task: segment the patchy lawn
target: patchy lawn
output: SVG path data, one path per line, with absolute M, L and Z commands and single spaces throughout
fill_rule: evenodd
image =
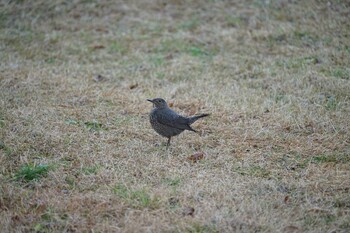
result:
M 95 1 L 23 1 L 0 2 L 0 232 L 291 232 L 350 232 L 350 38 L 349 3 L 345 1 L 242 1 L 155 1 Z M 185 115 L 211 113 L 210 117 L 198 121 L 193 126 L 200 133 L 186 132 L 172 139 L 170 150 L 165 149 L 166 140 L 155 133 L 149 124 L 148 115 L 152 107 L 146 98 L 162 97 L 171 103 L 173 109 Z

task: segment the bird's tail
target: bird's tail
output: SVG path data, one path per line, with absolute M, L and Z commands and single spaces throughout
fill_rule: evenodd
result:
M 199 119 L 210 115 L 211 114 L 200 114 L 202 115 L 194 116 L 189 118 L 189 125 L 193 123 Z

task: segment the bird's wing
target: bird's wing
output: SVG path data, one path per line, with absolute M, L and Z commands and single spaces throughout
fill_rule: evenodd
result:
M 157 118 L 158 122 L 164 125 L 175 128 L 183 130 L 185 130 L 196 131 L 192 129 L 189 124 L 189 119 L 180 115 L 179 115 L 174 112 L 167 112 L 167 114 L 160 114 Z

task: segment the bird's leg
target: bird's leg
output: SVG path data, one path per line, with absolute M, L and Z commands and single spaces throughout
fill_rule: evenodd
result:
M 166 148 L 167 150 L 170 145 L 171 136 L 170 138 L 169 136 Z

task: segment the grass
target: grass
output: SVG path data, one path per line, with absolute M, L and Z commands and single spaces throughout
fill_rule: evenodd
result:
M 42 177 L 46 175 L 47 175 L 49 169 L 48 165 L 23 165 L 17 172 L 15 175 L 15 176 L 17 180 L 21 180 L 27 182 L 34 180 L 38 180 Z
M 349 4 L 345 1 L 212 1 L 128 1 L 8 1 L 0 6 L 0 132 L 0 232 L 145 232 L 349 232 L 350 145 L 349 50 Z M 184 115 L 211 113 L 210 117 L 202 119 L 193 125 L 199 133 L 186 132 L 172 139 L 170 150 L 165 150 L 166 139 L 159 136 L 149 127 L 148 114 L 152 107 L 146 98 L 162 97 L 172 103 L 172 108 Z M 205 154 L 204 158 L 194 164 L 189 158 L 196 154 Z
M 113 191 L 117 196 L 126 201 L 130 205 L 134 208 L 152 208 L 157 209 L 158 207 L 158 201 L 156 197 L 152 198 L 144 189 L 138 190 L 130 190 L 125 186 L 122 184 L 118 184 L 114 187 Z

